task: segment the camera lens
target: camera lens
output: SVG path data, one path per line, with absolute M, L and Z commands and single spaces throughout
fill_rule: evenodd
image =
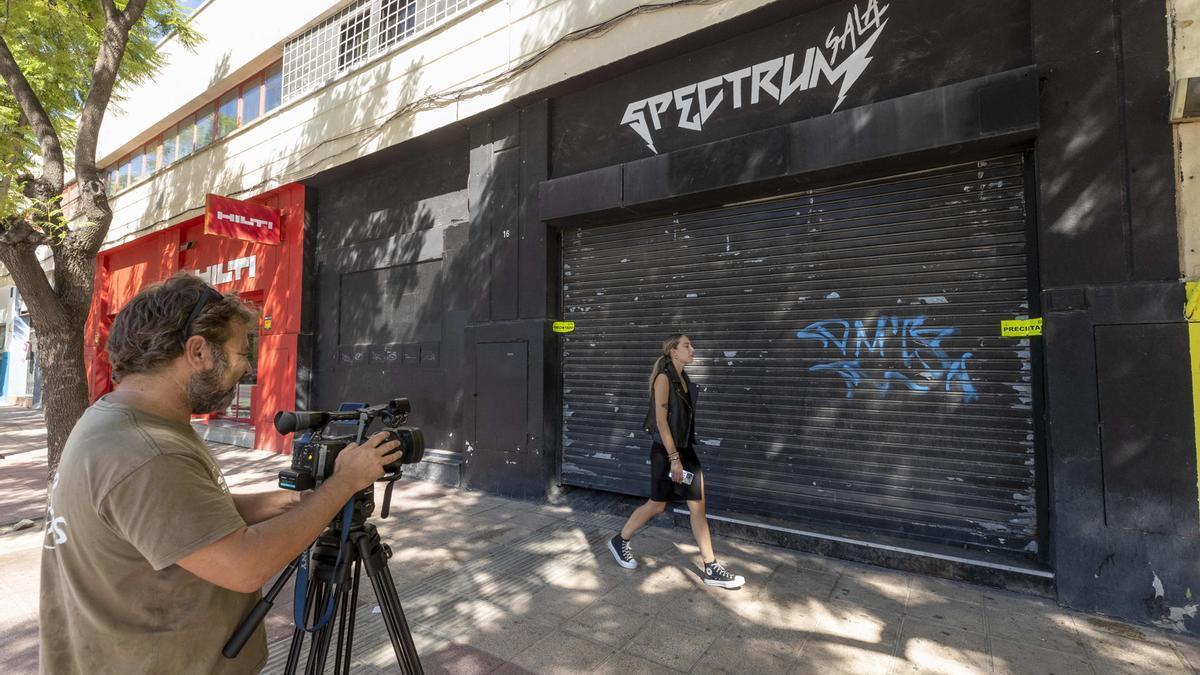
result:
M 399 442 L 401 451 L 401 458 L 388 467 L 390 471 L 399 467 L 395 465 L 419 463 L 423 457 L 425 448 L 423 435 L 420 429 L 413 427 L 396 427 L 386 429 L 390 436 L 389 440 L 395 440 Z

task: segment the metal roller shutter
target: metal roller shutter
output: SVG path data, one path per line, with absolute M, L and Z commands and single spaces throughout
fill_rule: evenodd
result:
M 1036 553 L 1035 465 L 1029 339 L 1000 338 L 999 321 L 1028 316 L 1025 167 L 1018 156 L 824 189 L 774 200 L 639 222 L 566 229 L 563 234 L 563 318 L 577 325 L 563 345 L 563 482 L 637 495 L 648 495 L 648 439 L 640 426 L 647 407 L 647 378 L 662 339 L 672 332 L 687 332 L 697 346 L 697 361 L 688 371 L 701 390 L 697 430 L 711 508 L 1025 556 Z

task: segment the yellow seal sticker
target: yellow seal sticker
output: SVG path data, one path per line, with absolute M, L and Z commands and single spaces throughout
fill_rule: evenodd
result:
M 1200 322 L 1200 282 L 1187 282 L 1185 286 L 1186 297 L 1185 312 L 1185 319 L 1189 322 Z
M 575 331 L 575 323 L 572 321 L 557 321 L 552 324 L 553 333 L 570 333 Z
M 1042 335 L 1043 321 L 1042 317 L 1023 320 L 1002 320 L 1000 325 L 1002 337 L 1021 337 L 1038 336 Z

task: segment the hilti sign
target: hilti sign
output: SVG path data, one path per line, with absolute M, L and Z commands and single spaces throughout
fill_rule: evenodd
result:
M 208 194 L 206 202 L 205 233 L 274 245 L 281 242 L 280 215 L 274 210 L 265 206 L 212 194 Z
M 203 270 L 192 272 L 212 286 L 216 286 L 238 280 L 256 277 L 257 267 L 257 260 L 255 256 L 248 256 L 209 266 Z
M 265 220 L 254 218 L 250 218 L 240 214 L 222 212 L 218 210 L 216 214 L 217 221 L 226 221 L 231 223 L 260 228 L 274 229 L 274 223 L 269 220 Z

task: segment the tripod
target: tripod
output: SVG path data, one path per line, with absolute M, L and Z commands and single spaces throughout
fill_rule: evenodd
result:
M 316 621 L 332 599 L 334 620 L 327 621 L 313 632 L 305 673 L 316 675 L 324 672 L 335 622 L 337 626 L 337 642 L 334 663 L 334 675 L 349 674 L 361 570 L 364 566 L 376 596 L 401 672 L 410 675 L 423 675 L 422 667 L 387 564 L 392 550 L 381 541 L 375 525 L 365 522 L 365 516 L 373 507 L 361 509 L 356 496 L 353 520 L 344 533 L 342 520 L 337 519 L 319 536 L 312 548 L 312 577 L 304 598 L 306 613 L 302 622 Z M 306 551 L 290 563 L 263 598 L 243 621 L 223 649 L 223 655 L 234 658 L 270 609 L 276 597 L 292 574 L 303 564 Z M 299 625 L 294 629 L 285 674 L 296 674 L 306 630 Z

